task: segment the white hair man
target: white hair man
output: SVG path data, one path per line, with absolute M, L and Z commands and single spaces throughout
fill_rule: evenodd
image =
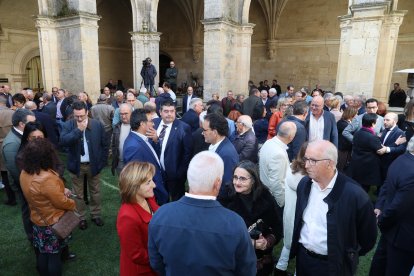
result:
M 247 115 L 241 115 L 237 120 L 236 124 L 236 128 L 237 134 L 235 138 L 232 142 L 236 150 L 239 155 L 239 161 L 248 160 L 252 161 L 253 163 L 257 163 L 258 159 L 258 142 L 254 132 L 252 131 L 253 123 L 251 117 Z
M 382 234 L 371 264 L 370 275 L 409 275 L 411 270 L 414 265 L 414 240 L 412 234 L 414 230 L 414 203 L 413 199 L 414 193 L 414 136 L 408 141 L 407 152 L 400 156 L 393 162 L 389 168 L 386 180 L 380 192 L 375 211 L 378 221 L 378 226 Z
M 275 198 L 277 203 L 280 208 L 284 208 L 284 201 L 285 179 L 289 164 L 289 160 L 287 152 L 287 145 L 294 139 L 297 129 L 297 128 L 294 122 L 288 121 L 290 122 L 282 122 L 279 128 L 277 135 L 271 139 L 267 140 L 262 147 L 260 151 L 259 163 L 260 173 L 260 178 L 263 184 L 267 186 L 272 194 Z
M 338 155 L 336 146 L 325 139 L 309 143 L 303 159 L 308 176 L 303 177 L 297 188 L 297 199 L 290 257 L 296 257 L 296 271 L 298 275 L 355 275 L 359 257 L 364 255 L 372 249 L 376 242 L 377 231 L 375 214 L 368 194 L 352 179 L 337 171 L 336 167 Z
M 186 275 L 190 270 L 193 275 L 222 275 L 226 274 L 239 275 L 256 275 L 256 256 L 245 223 L 241 217 L 219 204 L 216 198 L 220 190 L 224 168 L 223 160 L 215 153 L 204 151 L 194 156 L 189 165 L 187 173 L 189 192 L 178 201 L 167 204 L 159 208 L 151 220 L 149 227 L 148 249 L 151 267 L 158 273 L 162 275 Z
M 124 166 L 123 159 L 123 149 L 124 143 L 131 129 L 130 120 L 131 114 L 133 110 L 131 104 L 124 103 L 119 106 L 119 112 L 121 120 L 118 124 L 115 125 L 113 129 L 112 140 L 112 162 L 111 171 L 114 176 L 116 170 L 119 176 L 119 174 Z
M 201 99 L 199 98 L 192 98 L 190 101 L 190 109 L 185 113 L 184 114 L 181 120 L 189 125 L 190 125 L 191 129 L 192 132 L 196 131 L 199 127 L 199 116 L 203 110 L 203 103 Z

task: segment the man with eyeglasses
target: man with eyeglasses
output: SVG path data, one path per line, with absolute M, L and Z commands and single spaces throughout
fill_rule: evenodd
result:
M 365 113 L 363 113 L 354 118 L 351 123 L 346 127 L 342 133 L 343 137 L 349 141 L 350 142 L 354 141 L 353 140 L 353 134 L 357 131 L 362 127 L 362 118 Z M 365 103 L 366 114 L 367 113 L 376 113 L 378 109 L 378 101 L 373 98 L 369 98 Z M 377 116 L 377 120 L 374 129 L 376 135 L 379 136 L 380 134 L 384 129 L 384 120 L 382 116 Z
M 81 220 L 79 227 L 82 231 L 87 228 L 86 213 L 86 206 L 84 200 L 84 187 L 83 180 L 85 175 L 87 177 L 88 189 L 90 196 L 90 212 L 93 222 L 98 226 L 104 225 L 101 215 L 100 172 L 107 165 L 109 142 L 105 134 L 104 128 L 101 122 L 97 120 L 88 118 L 88 111 L 85 103 L 77 101 L 72 104 L 73 112 L 73 119 L 69 120 L 64 124 L 60 138 L 60 145 L 69 148 L 67 159 L 67 167 L 72 181 L 73 191 L 77 196 L 76 200 L 77 212 Z
M 266 141 L 262 147 L 259 154 L 259 160 L 260 178 L 263 184 L 267 186 L 274 197 L 280 209 L 280 215 L 282 215 L 282 208 L 284 207 L 285 199 L 285 183 L 286 173 L 289 168 L 289 160 L 287 152 L 288 147 L 286 146 L 294 139 L 297 129 L 295 122 L 282 122 L 279 127 L 278 132 L 276 136 Z
M 337 158 L 337 148 L 329 141 L 321 140 L 309 143 L 304 158 L 305 167 L 308 175 L 303 178 L 298 185 L 296 210 L 290 258 L 296 257 L 296 275 L 355 275 L 359 256 L 363 256 L 373 248 L 376 242 L 377 231 L 376 226 L 376 219 L 371 201 L 369 197 L 358 183 L 336 170 Z
M 130 121 L 131 114 L 133 110 L 132 106 L 126 103 L 122 103 L 119 108 L 119 113 L 121 121 L 114 126 L 113 130 L 111 147 L 112 149 L 112 162 L 111 171 L 114 176 L 116 171 L 119 175 L 124 166 L 123 159 L 123 151 L 124 143 L 131 130 Z
M 175 62 L 173 60 L 171 61 L 170 62 L 170 67 L 166 69 L 165 76 L 165 81 L 169 83 L 171 86 L 171 90 L 176 93 L 177 85 L 178 70 L 175 66 Z

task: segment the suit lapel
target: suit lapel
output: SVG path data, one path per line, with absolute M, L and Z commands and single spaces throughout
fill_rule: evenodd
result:
M 159 160 L 154 156 L 154 154 L 147 144 L 142 138 L 135 134 L 133 135 L 135 135 L 138 142 L 139 143 L 140 143 L 145 151 L 146 151 L 147 155 L 151 156 L 152 160 L 153 158 L 153 163 L 159 164 Z M 155 150 L 154 151 L 155 153 Z

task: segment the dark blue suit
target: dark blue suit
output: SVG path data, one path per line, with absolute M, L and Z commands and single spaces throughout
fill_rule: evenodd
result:
M 185 113 L 181 119 L 181 121 L 182 121 L 188 124 L 191 128 L 191 132 L 193 132 L 197 130 L 200 126 L 200 123 L 198 114 L 192 109 L 190 109 Z
M 382 233 L 382 235 L 376 250 L 372 263 L 370 275 L 408 275 L 414 264 L 414 186 L 414 156 L 407 152 L 396 159 L 389 168 L 386 180 L 380 192 L 379 199 L 376 204 L 376 208 L 382 211 L 378 219 L 378 225 Z
M 35 110 L 33 112 L 35 115 L 36 121 L 40 122 L 44 127 L 46 131 L 48 140 L 52 143 L 57 147 L 59 142 L 58 136 L 58 132 L 56 120 L 55 118 L 52 119 L 48 114 Z
M 204 276 L 217 275 L 228 276 L 232 275 L 245 276 L 251 276 L 256 275 L 256 256 L 245 224 L 242 218 L 231 210 L 224 208 L 217 200 L 208 200 L 196 199 L 185 196 L 178 201 L 167 204 L 159 208 L 152 218 L 149 225 L 148 250 L 151 267 L 160 275 L 193 275 Z
M 303 144 L 307 139 L 308 134 L 307 131 L 304 126 L 305 122 L 292 115 L 291 115 L 281 122 L 288 121 L 295 123 L 297 130 L 294 139 L 287 145 L 288 147 L 287 151 L 289 159 L 292 163 L 292 160 L 296 158 Z M 280 123 L 278 127 L 281 125 Z
M 322 117 L 323 115 L 324 123 L 324 128 L 323 139 L 332 142 L 337 148 L 338 146 L 338 133 L 336 121 L 334 116 L 331 112 L 327 111 L 324 111 Z M 309 139 L 309 134 L 310 116 L 311 112 L 309 112 L 305 123 L 306 130 L 308 134 L 308 141 Z
M 392 162 L 399 156 L 405 152 L 407 144 L 406 143 L 398 145 L 395 144 L 395 141 L 402 135 L 404 135 L 404 132 L 396 126 L 391 130 L 390 129 L 390 133 L 384 143 L 385 135 L 386 137 L 387 132 L 386 130 L 384 131 L 383 132 L 380 139 L 382 144 L 390 148 L 390 152 L 384 154 L 380 156 L 381 168 L 381 173 L 383 181 L 384 181 L 387 174 L 388 169 Z
M 54 121 L 56 118 L 56 114 L 57 110 L 56 103 L 55 104 L 52 100 L 52 102 L 50 102 L 46 105 L 43 107 L 42 112 L 50 115 L 50 116 Z
M 161 205 L 168 202 L 168 193 L 166 189 L 163 181 L 161 168 L 156 157 L 145 141 L 140 137 L 136 133 L 130 132 L 124 143 L 123 152 L 123 157 L 125 166 L 128 162 L 135 161 L 148 162 L 154 165 L 156 170 L 153 180 L 157 186 L 154 190 L 155 196 L 159 205 Z
M 188 111 L 187 108 L 188 98 L 189 98 L 188 94 L 184 96 L 183 99 L 182 113 L 184 114 Z M 194 96 L 194 93 L 191 97 L 190 101 L 195 98 L 196 98 L 198 97 Z
M 189 163 L 191 159 L 193 146 L 191 129 L 187 124 L 177 119 L 175 119 L 171 127 L 168 139 L 162 143 L 165 147 L 164 154 L 164 180 L 168 188 L 172 200 L 176 200 L 183 196 L 185 192 L 186 175 Z M 156 118 L 154 121 L 154 128 L 157 129 L 162 120 L 161 118 Z M 158 147 L 158 155 L 160 156 L 162 148 Z
M 233 170 L 239 162 L 239 156 L 235 148 L 229 139 L 226 137 L 220 144 L 216 150 L 216 152 L 222 159 L 224 163 L 224 173 L 222 181 L 222 185 L 220 191 L 221 194 L 224 190 L 224 186 L 232 183 Z

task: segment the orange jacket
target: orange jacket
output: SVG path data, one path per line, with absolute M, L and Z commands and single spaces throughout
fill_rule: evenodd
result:
M 29 174 L 22 169 L 20 176 L 20 182 L 22 190 L 31 210 L 31 221 L 38 226 L 46 226 L 55 224 L 65 212 L 67 210 L 75 210 L 75 202 L 64 195 L 64 184 L 62 180 L 56 172 L 52 170 L 45 171 L 43 170 L 38 174 Z
M 283 113 L 280 111 L 275 111 L 277 112 L 273 113 L 269 120 L 268 131 L 268 135 L 267 139 L 270 139 L 276 136 L 277 132 L 276 130 L 279 123 L 282 121 L 283 117 Z

